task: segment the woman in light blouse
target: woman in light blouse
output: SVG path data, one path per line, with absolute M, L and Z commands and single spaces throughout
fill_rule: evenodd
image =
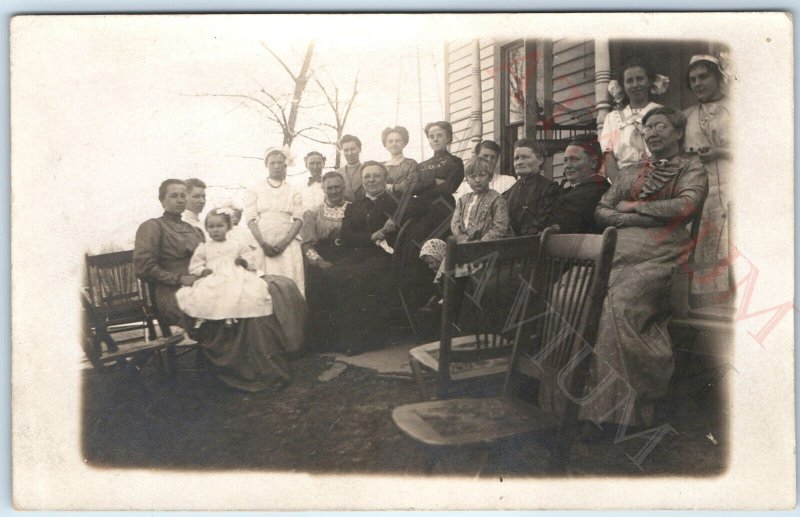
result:
M 663 76 L 658 76 L 647 62 L 634 58 L 624 64 L 620 78 L 624 92 L 622 102 L 624 108 L 611 111 L 606 115 L 601 133 L 598 138 L 604 153 L 603 169 L 607 178 L 613 183 L 621 169 L 629 165 L 645 161 L 649 155 L 645 141 L 642 126 L 643 117 L 651 110 L 662 105 L 651 101 L 651 95 L 665 90 L 667 82 Z
M 257 257 L 259 261 L 258 267 L 268 275 L 277 275 L 286 277 L 294 281 L 300 291 L 304 294 L 304 276 L 302 252 L 298 235 L 303 223 L 303 207 L 301 194 L 286 182 L 287 155 L 282 149 L 273 148 L 267 151 L 265 164 L 269 172 L 268 178 L 246 191 L 244 198 L 244 216 L 248 227 L 259 246 Z

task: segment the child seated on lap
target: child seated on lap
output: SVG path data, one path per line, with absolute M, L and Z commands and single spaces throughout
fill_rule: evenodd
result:
M 189 273 L 201 277 L 192 286 L 179 289 L 176 294 L 179 307 L 188 315 L 199 320 L 225 320 L 229 323 L 238 318 L 251 318 L 272 315 L 272 304 L 266 282 L 256 274 L 254 266 L 254 256 L 251 247 L 237 240 L 228 238 L 228 234 L 231 229 L 231 216 L 221 209 L 214 209 L 206 216 L 205 224 L 210 240 L 199 245 L 195 250 L 189 265 Z

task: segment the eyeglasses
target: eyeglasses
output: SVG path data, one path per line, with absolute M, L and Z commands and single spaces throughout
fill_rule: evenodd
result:
M 665 122 L 659 122 L 652 126 L 646 125 L 644 127 L 644 131 L 645 133 L 654 131 L 660 133 L 664 131 L 668 126 Z

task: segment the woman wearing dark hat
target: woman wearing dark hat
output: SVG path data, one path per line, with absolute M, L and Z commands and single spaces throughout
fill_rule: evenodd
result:
M 389 177 L 387 183 L 387 190 L 391 191 L 394 184 L 404 183 L 412 172 L 416 170 L 417 164 L 415 160 L 403 156 L 403 150 L 407 145 L 409 141 L 409 134 L 407 128 L 400 126 L 396 126 L 392 128 L 388 127 L 382 131 L 382 142 L 384 146 L 390 154 L 390 159 L 383 163 L 389 172 Z
M 687 154 L 695 154 L 701 161 L 708 177 L 709 192 L 703 207 L 701 237 L 696 244 L 695 263 L 713 265 L 709 270 L 696 271 L 693 276 L 692 297 L 694 305 L 705 305 L 720 301 L 732 292 L 732 284 L 729 267 L 722 267 L 728 260 L 728 205 L 732 169 L 731 136 L 731 112 L 725 92 L 726 78 L 724 70 L 718 58 L 710 55 L 696 55 L 691 58 L 686 75 L 687 84 L 698 100 L 698 104 L 684 111 L 687 121 L 683 148 Z

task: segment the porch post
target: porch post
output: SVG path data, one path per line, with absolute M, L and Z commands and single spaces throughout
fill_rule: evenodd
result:
M 608 92 L 608 84 L 611 78 L 609 43 L 607 39 L 595 39 L 595 89 L 596 103 L 595 107 L 597 114 L 596 118 L 597 122 L 598 133 L 601 131 L 605 117 L 611 108 L 610 99 L 610 95 Z
M 473 39 L 472 55 L 471 86 L 470 139 L 473 149 L 482 139 L 483 128 L 482 123 L 482 97 L 481 70 L 480 43 L 479 39 Z

